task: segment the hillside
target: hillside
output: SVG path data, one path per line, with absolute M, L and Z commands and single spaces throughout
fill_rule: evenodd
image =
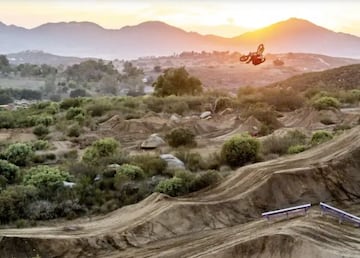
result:
M 255 45 L 261 42 L 265 44 L 267 51 L 275 53 L 282 52 L 291 52 L 318 53 L 333 56 L 359 57 L 359 52 L 360 42 L 358 37 L 348 34 L 335 32 L 316 25 L 306 20 L 294 18 L 288 20 L 279 22 L 264 28 L 235 37 L 234 40 L 240 45 Z
M 352 89 L 359 89 L 360 87 L 359 80 L 360 82 L 360 64 L 355 64 L 353 65 L 345 66 L 327 70 L 319 72 L 311 72 L 295 76 L 280 82 L 276 82 L 268 87 L 281 87 L 286 88 L 290 87 L 298 91 L 304 91 L 312 87 L 316 87 L 323 88 L 328 90 L 343 89 L 347 90 Z
M 358 215 L 357 201 L 360 194 L 360 178 L 357 172 L 359 168 L 360 143 L 359 126 L 332 141 L 300 154 L 242 167 L 214 188 L 201 191 L 182 198 L 173 198 L 160 194 L 154 194 L 137 204 L 124 207 L 109 214 L 94 218 L 90 221 L 75 221 L 48 227 L 20 229 L 1 229 L 0 257 L 18 257 L 28 255 L 50 257 L 170 257 L 268 257 L 308 257 L 315 254 L 319 257 L 358 257 L 360 248 L 358 231 L 351 225 L 346 224 L 340 225 L 336 219 L 329 217 L 320 217 L 320 213 L 316 206 L 319 202 L 340 203 L 348 204 L 342 207 Z M 306 217 L 302 216 L 287 220 L 266 222 L 260 218 L 261 212 L 310 202 L 315 206 Z
M 26 50 L 28 51 L 24 51 L 17 53 L 8 54 L 7 57 L 9 60 L 11 64 L 17 65 L 25 63 L 37 64 L 38 65 L 45 64 L 53 66 L 64 65 L 72 65 L 87 60 L 82 58 L 74 57 L 68 57 L 55 55 L 43 52 L 44 51 L 36 51 Z
M 91 22 L 48 23 L 32 29 L 26 29 L 12 25 L 8 26 L 2 23 L 0 29 L 1 53 L 12 53 L 32 49 L 37 49 L 59 55 L 85 57 L 98 57 L 108 59 L 136 58 L 143 56 L 157 56 L 170 55 L 184 51 L 202 51 L 225 50 L 246 52 L 253 51 L 260 42 L 265 44 L 267 52 L 279 53 L 290 52 L 318 53 L 333 56 L 340 56 L 354 58 L 360 57 L 360 38 L 352 35 L 334 32 L 318 26 L 305 20 L 292 18 L 272 25 L 263 29 L 251 32 L 232 38 L 226 38 L 213 35 L 203 35 L 193 32 L 188 32 L 162 22 L 156 21 L 144 22 L 134 26 L 126 26 L 120 29 L 109 30 Z
M 344 58 L 327 56 L 315 54 L 297 53 L 286 53 L 282 54 L 267 54 L 265 63 L 260 66 L 249 65 L 239 62 L 238 57 L 228 54 L 224 54 L 204 56 L 172 57 L 173 56 L 154 58 L 138 59 L 133 61 L 134 64 L 140 67 L 144 70 L 146 75 L 156 78 L 159 74 L 153 71 L 154 66 L 160 66 L 164 69 L 174 66 L 186 66 L 186 69 L 193 75 L 197 77 L 201 80 L 205 87 L 210 88 L 225 88 L 236 92 L 239 87 L 250 85 L 253 86 L 264 86 L 282 81 L 291 77 L 309 72 L 322 71 L 342 66 L 360 63 L 359 59 Z M 276 66 L 273 62 L 278 59 L 282 60 L 285 64 L 281 66 Z

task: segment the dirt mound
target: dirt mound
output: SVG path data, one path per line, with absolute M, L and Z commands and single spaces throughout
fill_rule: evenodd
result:
M 344 114 L 339 110 L 335 109 L 327 110 L 323 110 L 319 111 L 311 108 L 304 109 L 300 109 L 292 112 L 286 113 L 283 117 L 279 119 L 282 124 L 287 127 L 301 127 L 313 130 L 322 129 L 332 124 L 339 124 L 343 122 L 344 118 Z
M 0 230 L 0 234 L 5 237 L 1 240 L 0 257 L 16 256 L 16 251 L 5 253 L 5 246 L 15 246 L 14 242 L 20 239 L 32 241 L 33 248 L 39 252 L 48 252 L 43 257 L 83 257 L 87 255 L 99 257 L 228 257 L 240 257 L 243 252 L 256 257 L 310 257 L 306 250 L 312 250 L 321 257 L 335 257 L 340 254 L 346 257 L 356 257 L 360 250 L 359 233 L 350 226 L 338 226 L 336 220 L 326 220 L 317 218 L 318 214 L 313 218 L 303 217 L 288 221 L 270 224 L 259 218 L 261 212 L 300 204 L 326 202 L 351 203 L 360 198 L 360 128 L 357 127 L 329 142 L 299 154 L 248 166 L 241 168 L 216 187 L 198 192 L 183 198 L 170 198 L 160 194 L 154 194 L 138 204 L 128 206 L 96 219 L 91 222 L 79 223 L 81 230 L 74 232 L 66 232 L 62 230 L 64 226 L 44 228 L 12 229 Z M 147 251 L 156 252 L 153 256 Z M 358 208 L 354 214 L 360 213 Z
M 247 132 L 252 135 L 256 135 L 260 130 L 262 125 L 262 123 L 254 117 L 252 116 L 251 116 L 248 118 L 236 128 L 230 132 L 226 134 L 219 136 L 213 139 L 213 140 L 218 141 L 224 141 L 235 135 L 240 134 Z

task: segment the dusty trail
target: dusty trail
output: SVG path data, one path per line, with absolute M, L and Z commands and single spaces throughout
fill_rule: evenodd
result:
M 198 192 L 183 198 L 171 198 L 161 194 L 154 194 L 138 204 L 128 206 L 103 216 L 99 216 L 91 221 L 78 224 L 80 228 L 75 231 L 64 231 L 63 226 L 53 227 L 0 230 L 0 235 L 4 237 L 0 242 L 0 257 L 26 257 L 38 253 L 43 257 L 308 257 L 307 249 L 321 257 L 338 257 L 341 253 L 345 257 L 360 257 L 359 230 L 351 226 L 338 226 L 336 220 L 320 218 L 318 213 L 314 212 L 310 216 L 272 224 L 268 224 L 258 218 L 261 212 L 309 202 L 314 204 L 324 201 L 353 204 L 360 199 L 360 128 L 356 127 L 332 141 L 300 154 L 244 167 L 239 169 L 230 177 L 214 188 Z M 359 216 L 360 208 L 352 211 Z

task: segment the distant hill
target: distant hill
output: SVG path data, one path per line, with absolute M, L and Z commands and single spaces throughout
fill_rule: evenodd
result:
M 264 43 L 267 53 L 302 52 L 324 54 L 332 56 L 338 56 L 360 58 L 360 38 L 352 35 L 334 32 L 318 26 L 305 20 L 292 18 L 272 25 L 257 31 L 249 32 L 233 38 L 226 38 L 213 35 L 202 35 L 195 32 L 188 32 L 162 22 L 156 21 L 145 22 L 135 26 L 126 26 L 120 29 L 113 30 L 105 29 L 98 25 L 90 22 L 48 23 L 32 29 L 26 29 L 11 25 L 10 26 L 0 23 L 0 53 L 12 53 L 32 49 L 37 49 L 59 55 L 85 57 L 98 57 L 108 59 L 126 59 L 144 56 L 156 56 L 169 55 L 186 51 L 203 51 L 224 50 L 245 52 L 254 51 L 259 43 Z
M 360 38 L 349 34 L 335 32 L 316 25 L 306 20 L 294 18 L 288 20 L 279 22 L 265 28 L 251 32 L 246 33 L 233 39 L 239 44 L 250 45 L 255 45 L 262 41 L 266 45 L 267 51 L 275 53 L 284 52 L 294 52 L 313 53 L 324 54 L 332 56 L 338 56 L 360 58 Z
M 68 65 L 72 65 L 87 60 L 83 58 L 59 56 L 43 52 L 44 51 L 28 50 L 27 51 L 23 51 L 18 53 L 8 54 L 7 57 L 9 59 L 10 63 L 16 65 L 24 63 L 38 64 L 38 65 L 42 64 L 46 64 L 54 66 L 63 65 L 67 66 Z
M 304 91 L 313 87 L 318 87 L 326 89 L 360 89 L 360 64 L 355 64 L 327 70 L 320 72 L 312 72 L 294 76 L 290 78 L 280 82 L 273 83 L 268 87 L 273 87 L 292 88 L 298 91 Z

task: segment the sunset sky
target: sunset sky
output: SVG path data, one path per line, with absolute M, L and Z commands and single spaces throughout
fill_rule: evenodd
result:
M 307 19 L 316 24 L 332 30 L 346 32 L 360 36 L 360 1 L 352 0 L 337 0 L 273 1 L 257 0 L 247 1 L 225 0 L 221 1 L 209 0 L 194 1 L 186 0 L 181 1 L 173 0 L 141 0 L 135 1 L 109 0 L 0 0 L 0 21 L 6 24 L 13 24 L 28 28 L 32 28 L 47 22 L 74 21 L 89 21 L 94 22 L 106 28 L 120 28 L 126 25 L 135 25 L 144 21 L 157 20 L 182 28 L 188 31 L 196 31 L 203 34 L 215 34 L 228 37 L 238 35 L 246 31 L 256 29 L 292 17 Z

